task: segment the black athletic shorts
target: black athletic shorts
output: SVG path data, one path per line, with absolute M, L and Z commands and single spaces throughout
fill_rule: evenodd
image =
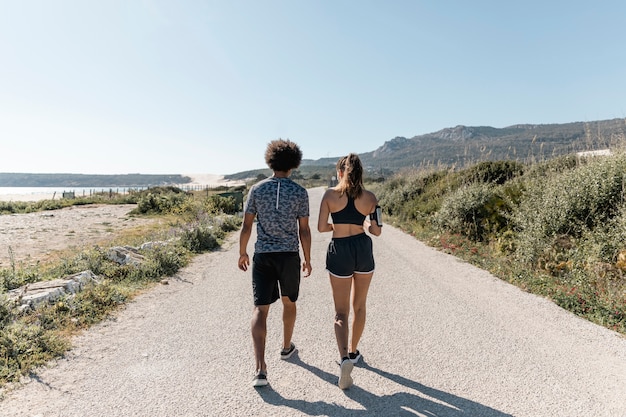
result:
M 252 279 L 254 302 L 255 306 L 272 304 L 281 296 L 287 296 L 293 303 L 297 300 L 299 295 L 300 275 L 300 257 L 298 252 L 272 252 L 270 253 L 255 253 L 253 257 Z
M 357 235 L 340 238 L 333 238 L 329 244 L 326 259 L 326 268 L 328 272 L 334 276 L 341 278 L 350 278 L 355 273 L 365 274 L 374 272 L 375 267 L 372 240 L 367 234 L 363 233 Z

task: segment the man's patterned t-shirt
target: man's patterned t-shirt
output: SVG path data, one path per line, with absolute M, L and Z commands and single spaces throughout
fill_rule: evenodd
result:
M 255 253 L 282 252 L 299 252 L 298 218 L 309 217 L 309 200 L 307 190 L 288 178 L 270 177 L 252 186 L 248 195 L 245 212 L 257 215 L 257 239 L 255 246 Z

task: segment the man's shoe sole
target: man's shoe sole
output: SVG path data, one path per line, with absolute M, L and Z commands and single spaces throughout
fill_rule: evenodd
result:
M 268 381 L 267 378 L 255 378 L 253 381 L 253 387 L 259 387 L 266 386 L 268 385 Z

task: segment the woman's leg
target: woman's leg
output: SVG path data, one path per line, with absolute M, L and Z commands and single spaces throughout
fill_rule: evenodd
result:
M 336 314 L 334 326 L 338 349 L 340 354 L 340 358 L 348 357 L 348 345 L 349 325 L 348 321 L 350 310 L 350 296 L 352 284 L 352 278 L 338 278 L 329 273 Z
M 365 274 L 359 274 L 355 273 L 353 278 L 354 284 L 352 291 L 352 306 L 353 310 L 352 333 L 350 341 L 349 352 L 356 352 L 358 344 L 364 330 L 366 318 L 366 304 L 367 296 L 373 273 Z

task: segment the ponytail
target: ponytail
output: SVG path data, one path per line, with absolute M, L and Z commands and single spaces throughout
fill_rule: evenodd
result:
M 341 181 L 337 187 L 341 194 L 345 194 L 354 199 L 360 197 L 364 189 L 363 184 L 363 168 L 359 156 L 351 152 L 350 154 L 340 159 L 337 163 L 337 171 L 341 171 L 343 174 Z

